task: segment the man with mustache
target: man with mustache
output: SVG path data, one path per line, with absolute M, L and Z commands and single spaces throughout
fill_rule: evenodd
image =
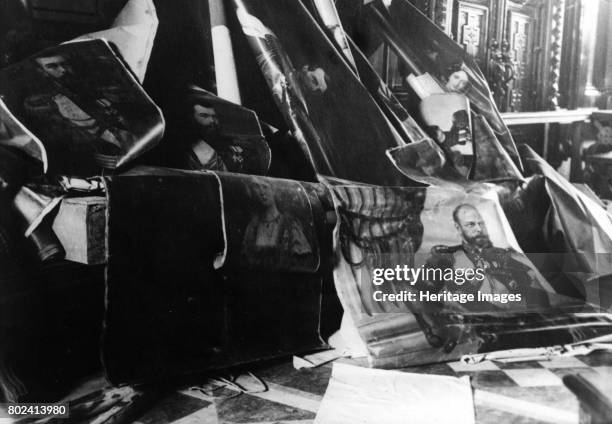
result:
M 461 245 L 449 246 L 439 245 L 433 247 L 426 266 L 432 268 L 473 270 L 480 269 L 485 278 L 467 278 L 461 282 L 457 281 L 453 283 L 445 282 L 445 288 L 451 291 L 471 293 L 478 291 L 489 294 L 522 293 L 524 301 L 530 288 L 536 284 L 535 276 L 521 254 L 510 248 L 501 248 L 493 246 L 485 223 L 480 213 L 472 204 L 461 204 L 455 208 L 452 215 L 455 226 L 462 241 Z M 430 282 L 440 287 L 440 282 Z
M 253 126 L 258 124 L 254 115 L 245 118 L 244 114 L 232 115 L 236 112 L 232 109 L 228 111 L 227 104 L 224 110 L 221 102 L 194 93 L 188 115 L 190 132 L 189 137 L 191 141 L 190 149 L 187 154 L 187 161 L 186 166 L 191 169 L 222 171 L 260 175 L 266 173 L 269 162 L 269 149 L 263 138 L 254 130 Z M 250 127 L 246 134 L 236 134 L 231 128 L 224 128 L 224 119 L 226 123 L 234 122 L 234 126 Z M 220 114 L 216 109 L 220 109 Z
M 431 254 L 425 265 L 425 270 L 440 270 L 442 274 L 424 282 L 423 290 L 437 292 L 448 291 L 454 293 L 472 293 L 475 299 L 479 299 L 478 293 L 493 295 L 520 295 L 522 300 L 505 303 L 482 301 L 468 302 L 461 306 L 455 302 L 429 302 L 424 305 L 422 314 L 417 318 L 430 345 L 434 347 L 440 347 L 447 353 L 453 350 L 470 331 L 471 325 L 463 323 L 463 316 L 455 314 L 459 308 L 463 311 L 493 313 L 497 311 L 516 311 L 531 307 L 540 307 L 548 305 L 548 298 L 543 291 L 532 268 L 524 255 L 510 248 L 501 248 L 493 246 L 485 223 L 480 213 L 472 204 L 460 204 L 454 209 L 452 217 L 462 244 L 452 246 L 438 245 L 431 248 Z M 450 271 L 461 272 L 462 278 L 448 279 L 440 277 Z M 469 277 L 467 270 L 472 270 Z
M 127 106 L 118 106 L 124 101 L 120 95 L 119 86 L 110 85 L 101 87 L 94 87 L 75 73 L 68 57 L 61 54 L 39 55 L 34 60 L 46 89 L 28 96 L 23 104 L 31 126 L 46 134 L 45 141 L 47 149 L 58 152 L 59 159 L 70 164 L 89 161 L 93 157 L 96 164 L 108 169 L 114 169 L 119 155 L 136 141 L 136 137 L 131 131 L 123 112 Z M 74 173 L 76 164 L 62 172 Z

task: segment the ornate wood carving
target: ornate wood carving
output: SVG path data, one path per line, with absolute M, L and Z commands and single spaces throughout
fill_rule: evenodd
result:
M 515 77 L 515 65 L 510 53 L 510 45 L 506 40 L 502 40 L 501 45 L 494 39 L 490 47 L 489 80 L 494 99 L 500 111 L 505 113 L 509 108 L 509 87 L 510 83 Z
M 451 11 L 449 9 L 449 0 L 436 0 L 435 3 L 434 12 L 433 10 L 434 22 L 442 29 L 449 34 L 450 28 L 449 20 Z
M 494 88 L 496 101 L 502 110 L 521 111 L 531 111 L 544 108 L 557 108 L 560 89 L 559 80 L 564 20 L 563 13 L 568 13 L 568 3 L 574 1 L 579 2 L 592 0 L 454 0 L 451 10 L 452 32 L 454 39 L 474 56 L 481 69 L 486 72 L 490 83 Z M 508 82 L 511 66 L 514 66 L 515 78 Z M 508 50 L 502 49 L 502 39 L 508 42 Z M 496 39 L 499 43 L 496 47 L 490 44 Z
M 511 56 L 515 66 L 515 80 L 512 89 L 510 101 L 510 110 L 527 110 L 532 109 L 532 105 L 533 99 L 531 87 L 532 83 L 531 79 L 532 61 L 531 49 L 534 20 L 531 16 L 513 11 L 509 11 L 507 25 Z
M 473 56 L 482 68 L 486 64 L 487 50 L 486 42 L 488 25 L 489 9 L 486 7 L 468 3 L 460 0 L 457 4 L 457 16 L 455 32 L 457 38 L 457 42 L 465 48 L 467 52 Z
M 550 40 L 549 73 L 548 86 L 548 92 L 546 102 L 549 109 L 554 110 L 559 108 L 559 85 L 561 57 L 561 48 L 563 40 L 564 11 L 565 7 L 565 0 L 553 0 L 551 6 L 552 8 L 551 13 L 552 19 L 551 23 Z

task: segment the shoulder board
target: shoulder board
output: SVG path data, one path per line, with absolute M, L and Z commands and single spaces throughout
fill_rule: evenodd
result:
M 461 249 L 462 245 L 449 246 L 441 245 L 437 245 L 432 247 L 431 252 L 433 254 L 451 254 Z

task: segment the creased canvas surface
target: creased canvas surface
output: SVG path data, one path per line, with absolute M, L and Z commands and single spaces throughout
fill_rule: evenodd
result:
M 109 29 L 87 34 L 72 41 L 92 39 L 104 39 L 116 46 L 124 60 L 142 84 L 144 80 L 158 25 L 158 20 L 155 7 L 152 0 L 129 0 L 115 19 Z
M 337 291 L 344 308 L 368 350 L 370 362 L 373 366 L 393 367 L 455 359 L 463 354 L 533 343 L 550 344 L 557 338 L 574 341 L 609 333 L 612 329 L 610 318 L 604 314 L 583 318 L 575 313 L 590 309 L 580 300 L 559 295 L 520 249 L 496 197 L 437 187 L 419 189 L 336 185 L 332 187 L 339 213 L 336 241 L 337 263 L 334 273 Z M 421 270 L 419 275 L 395 273 L 383 279 L 381 270 L 398 269 Z M 429 299 L 432 293 L 450 295 L 446 298 Z M 473 272 L 469 277 L 466 269 L 482 270 L 482 278 Z M 407 296 L 384 300 L 383 294 Z M 469 230 L 470 222 L 480 229 L 476 232 Z M 558 327 L 563 322 L 568 328 Z
M 286 214 L 278 221 L 276 237 L 266 238 L 264 242 L 278 243 L 277 251 L 254 252 L 255 264 L 243 262 L 240 249 L 244 246 L 242 238 L 235 246 L 234 228 L 236 221 L 244 225 L 260 222 L 256 208 L 242 208 L 246 215 L 241 219 L 235 209 L 226 214 L 228 196 L 245 205 L 253 201 L 245 195 L 244 187 L 256 177 L 154 168 L 136 168 L 125 175 L 106 178 L 108 194 L 108 267 L 106 275 L 106 312 L 102 345 L 102 355 L 106 376 L 115 384 L 162 379 L 174 375 L 213 369 L 315 349 L 324 345 L 319 335 L 323 278 L 317 271 L 318 261 L 317 244 L 309 245 L 312 229 L 308 225 L 321 229 L 320 218 L 324 213 L 320 204 L 296 203 L 297 219 Z M 214 260 L 227 250 L 232 267 L 215 269 Z M 257 242 L 257 224 L 246 236 L 248 250 Z M 271 264 L 266 254 L 286 256 L 285 261 Z M 284 242 L 292 242 L 293 251 L 282 250 Z M 314 202 L 317 197 L 308 189 L 308 200 Z M 311 216 L 302 222 L 299 215 Z M 313 215 L 319 218 L 313 225 Z M 302 234 L 296 232 L 299 223 Z
M 154 146 L 160 141 L 164 130 L 164 121 L 161 112 L 104 40 L 87 40 L 53 47 L 19 63 L 5 68 L 0 73 L 0 92 L 7 107 L 16 118 L 39 139 L 46 152 L 49 173 L 68 174 L 83 176 L 99 175 L 102 168 L 113 169 L 120 167 Z M 40 160 L 46 158 L 44 154 L 33 156 Z
M 334 177 L 382 185 L 400 185 L 407 182 L 404 176 L 388 165 L 385 156 L 385 150 L 403 143 L 395 136 L 377 105 L 301 3 L 297 0 L 283 0 L 275 3 L 259 0 L 235 0 L 236 13 L 277 105 L 290 129 L 317 173 Z
M 473 106 L 484 116 L 495 131 L 501 143 L 516 164 L 520 164 L 520 159 L 514 142 L 494 103 L 487 83 L 481 71 L 471 56 L 407 0 L 392 0 L 387 10 L 382 1 L 378 0 L 369 4 L 371 11 L 369 22 L 375 27 L 381 28 L 387 38 L 395 40 L 389 45 L 404 52 L 397 55 L 410 60 L 409 68 L 418 75 L 426 71 L 444 84 L 447 90 L 465 93 Z M 467 84 L 459 83 L 466 78 Z

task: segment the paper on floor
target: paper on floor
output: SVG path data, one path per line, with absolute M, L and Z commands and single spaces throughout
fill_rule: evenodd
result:
M 313 424 L 359 423 L 388 424 L 409 422 L 413 424 L 432 423 L 443 423 L 466 424 L 475 422 L 472 392 L 468 377 L 459 378 L 443 376 L 407 373 L 395 371 L 365 368 L 335 362 L 329 384 L 315 420 Z

